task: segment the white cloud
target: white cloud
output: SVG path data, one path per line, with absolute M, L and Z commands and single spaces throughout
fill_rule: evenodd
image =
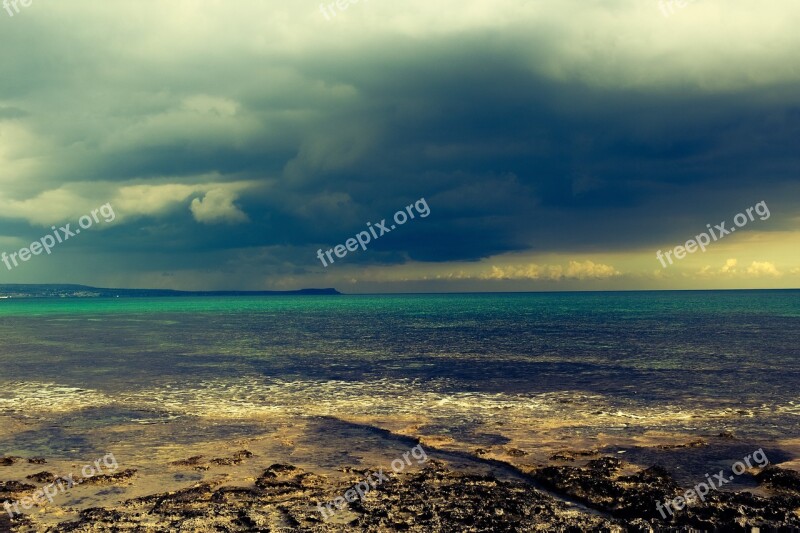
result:
M 716 270 L 709 265 L 704 266 L 701 270 L 696 273 L 698 277 L 704 278 L 721 277 L 757 278 L 762 277 L 780 277 L 783 275 L 777 268 L 774 263 L 766 261 L 761 262 L 757 261 L 753 261 L 748 267 L 743 270 L 738 268 L 738 260 L 734 258 L 726 259 L 725 263 L 720 269 Z
M 220 182 L 141 184 L 120 184 L 107 182 L 87 183 L 76 183 L 45 191 L 31 198 L 20 200 L 0 197 L 0 219 L 24 220 L 33 225 L 46 226 L 75 219 L 106 203 L 111 203 L 118 217 L 117 223 L 130 218 L 144 216 L 161 216 L 185 207 L 193 196 L 202 195 L 202 199 L 195 197 L 189 206 L 194 219 L 202 223 L 225 222 L 242 222 L 247 220 L 247 216 L 233 204 L 240 192 L 253 186 L 253 182 L 242 181 L 228 183 Z M 199 179 L 219 176 L 198 176 Z
M 769 277 L 780 277 L 783 275 L 772 262 L 763 262 L 753 261 L 751 265 L 745 271 L 748 276 L 755 277 L 760 277 L 764 276 Z
M 514 279 L 529 279 L 533 280 L 544 279 L 557 280 L 563 276 L 563 268 L 559 265 L 545 265 L 530 264 L 526 265 L 492 266 L 490 270 L 481 273 L 477 276 L 481 279 L 507 280 Z
M 8 219 L 23 219 L 32 224 L 45 226 L 83 215 L 92 208 L 96 207 L 101 204 L 93 204 L 75 190 L 65 187 L 48 190 L 28 199 L 19 200 L 0 198 L 0 217 Z
M 728 258 L 720 268 L 716 269 L 710 265 L 706 265 L 696 272 L 696 276 L 700 278 L 731 277 L 737 274 L 738 260 L 734 258 Z M 684 274 L 684 276 L 691 277 L 687 274 Z
M 565 277 L 573 279 L 605 279 L 620 275 L 620 272 L 611 266 L 602 264 L 597 264 L 588 260 L 582 263 L 575 261 L 570 261 Z
M 607 279 L 622 274 L 610 265 L 599 264 L 588 260 L 584 262 L 570 261 L 566 268 L 560 265 L 540 265 L 531 263 L 526 265 L 492 266 L 490 270 L 479 274 L 479 279 L 496 279 L 508 280 L 512 279 L 551 280 L 555 281 L 567 279 L 583 280 L 588 279 Z
M 177 205 L 185 201 L 193 194 L 202 190 L 199 185 L 167 184 L 158 185 L 139 185 L 127 186 L 120 188 L 111 203 L 119 210 L 122 216 L 143 215 L 155 215 L 164 213 Z
M 728 259 L 725 264 L 720 271 L 722 273 L 735 273 L 738 262 L 738 259 Z
M 210 224 L 223 222 L 232 224 L 246 222 L 249 220 L 246 214 L 242 211 L 233 203 L 238 197 L 237 193 L 233 190 L 222 188 L 209 190 L 202 199 L 198 198 L 193 199 L 190 208 L 195 220 L 201 223 Z

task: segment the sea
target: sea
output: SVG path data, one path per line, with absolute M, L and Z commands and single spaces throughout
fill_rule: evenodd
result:
M 732 434 L 743 442 L 772 443 L 790 461 L 800 435 L 800 290 L 740 290 L 734 291 L 622 292 L 138 298 L 0 299 L 0 455 L 41 456 L 76 461 L 93 459 L 114 450 L 132 465 L 182 457 L 214 443 L 266 441 L 298 463 L 334 468 L 346 458 L 363 457 L 367 435 L 396 435 L 420 440 L 430 447 L 476 455 L 504 450 L 518 461 L 541 464 L 560 449 L 599 450 L 630 454 L 657 445 Z

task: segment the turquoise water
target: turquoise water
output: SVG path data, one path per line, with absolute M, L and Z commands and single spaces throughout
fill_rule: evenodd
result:
M 149 423 L 171 420 L 328 416 L 386 421 L 391 416 L 419 422 L 414 431 L 476 445 L 525 439 L 525 428 L 562 435 L 641 434 L 654 430 L 705 434 L 734 428 L 739 434 L 768 438 L 799 437 L 800 291 L 709 291 L 683 292 L 575 293 L 306 297 L 0 300 L 0 415 L 32 418 L 60 427 L 68 420 L 77 425 L 82 413 L 92 411 L 92 424 Z

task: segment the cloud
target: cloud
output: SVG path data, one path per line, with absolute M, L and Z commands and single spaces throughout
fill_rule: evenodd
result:
M 496 280 L 510 280 L 514 279 L 547 280 L 557 281 L 567 279 L 585 280 L 590 279 L 607 279 L 622 274 L 610 265 L 598 264 L 588 260 L 584 262 L 570 261 L 566 268 L 560 265 L 540 265 L 531 263 L 526 265 L 492 266 L 491 269 L 478 275 L 479 279 Z
M 728 258 L 720 268 L 716 269 L 709 265 L 703 266 L 696 274 L 697 277 L 704 278 L 727 277 L 731 277 L 737 274 L 738 260 L 734 258 Z
M 208 114 L 212 113 L 224 116 L 230 116 L 235 115 L 240 106 L 238 103 L 230 99 L 216 97 L 208 95 L 197 95 L 186 98 L 183 102 L 183 108 L 201 114 Z
M 570 261 L 569 265 L 566 271 L 565 277 L 573 279 L 606 279 L 612 277 L 622 275 L 614 267 L 602 264 L 596 264 L 591 261 L 580 262 L 574 261 Z
M 134 184 L 103 182 L 88 183 L 78 182 L 42 192 L 31 198 L 22 200 L 0 197 L 0 219 L 23 220 L 33 225 L 45 226 L 78 218 L 100 205 L 110 202 L 121 220 L 145 216 L 158 217 L 174 213 L 187 204 L 196 221 L 205 223 L 222 222 L 243 222 L 248 218 L 234 203 L 241 191 L 255 187 L 253 182 L 233 182 L 229 183 L 211 182 L 188 184 L 184 183 Z M 220 176 L 200 176 L 195 179 L 200 179 Z
M 210 224 L 222 222 L 231 224 L 247 222 L 249 220 L 246 214 L 239 209 L 233 202 L 237 199 L 237 192 L 227 189 L 218 188 L 208 191 L 202 199 L 198 198 L 193 199 L 190 208 L 195 220 L 204 224 Z
M 755 10 L 751 1 L 697 2 L 665 19 L 655 1 L 627 0 L 457 0 L 359 3 L 328 22 L 314 5 L 301 2 L 116 0 L 112 3 L 75 0 L 37 5 L 2 27 L 0 49 L 26 52 L 0 56 L 0 234 L 30 242 L 42 226 L 68 221 L 110 201 L 119 217 L 109 229 L 81 242 L 87 257 L 102 253 L 118 266 L 115 281 L 134 280 L 160 256 L 159 271 L 213 270 L 218 275 L 194 279 L 229 279 L 231 248 L 254 262 L 240 278 L 243 285 L 259 286 L 266 277 L 289 275 L 299 284 L 318 265 L 309 249 L 330 248 L 424 195 L 433 213 L 371 244 L 368 252 L 347 257 L 350 278 L 365 279 L 368 269 L 396 268 L 396 278 L 456 279 L 493 289 L 497 279 L 550 281 L 581 286 L 627 284 L 629 272 L 654 266 L 651 251 L 666 243 L 679 243 L 765 198 L 774 216 L 713 246 L 715 257 L 691 284 L 712 276 L 744 285 L 751 277 L 773 282 L 779 269 L 749 262 L 767 256 L 777 265 L 798 265 L 796 248 L 780 232 L 797 232 L 799 225 L 800 70 L 792 68 L 799 44 L 800 2 L 772 0 Z M 671 283 L 704 263 L 698 256 L 661 273 L 648 287 Z M 41 263 L 47 277 L 91 282 L 87 269 Z M 740 247 L 747 238 L 775 242 L 776 253 Z M 286 246 L 275 261 L 259 253 L 277 246 Z M 736 255 L 743 264 L 716 264 Z M 167 241 L 171 254 L 159 256 Z
M 198 185 L 171 184 L 146 185 L 138 185 L 124 186 L 120 188 L 112 201 L 113 205 L 119 210 L 122 216 L 153 215 L 162 214 L 184 202 L 192 195 L 202 190 Z
M 753 261 L 751 265 L 747 268 L 745 272 L 748 276 L 755 277 L 760 277 L 764 276 L 769 277 L 780 277 L 783 275 L 772 262 L 761 262 Z
M 735 273 L 738 262 L 738 259 L 727 259 L 725 265 L 721 268 L 720 273 Z
M 783 275 L 777 268 L 774 263 L 766 261 L 761 262 L 757 261 L 753 261 L 748 267 L 743 270 L 738 269 L 738 259 L 731 258 L 726 260 L 725 264 L 720 268 L 715 270 L 709 265 L 704 266 L 701 270 L 697 272 L 698 277 L 706 278 L 721 277 L 729 277 L 752 278 L 770 277 L 777 278 Z
M 492 266 L 490 270 L 477 275 L 480 279 L 495 280 L 526 279 L 533 280 L 545 279 L 556 280 L 563 278 L 563 268 L 559 265 L 547 265 L 527 264 L 529 265 L 505 266 Z
M 98 205 L 90 205 L 89 201 L 77 192 L 68 187 L 62 187 L 57 189 L 44 191 L 32 198 L 21 200 L 17 200 L 5 198 L 0 198 L 0 218 L 25 220 L 32 224 L 44 226 L 59 222 L 86 214 L 87 210 Z

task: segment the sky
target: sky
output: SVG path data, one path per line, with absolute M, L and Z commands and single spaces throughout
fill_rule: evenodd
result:
M 0 8 L 0 252 L 16 255 L 0 265 L 0 283 L 79 283 L 93 286 L 198 290 L 284 290 L 332 286 L 345 293 L 498 291 L 786 288 L 800 287 L 800 2 L 625 0 L 365 0 L 324 4 L 302 0 L 34 1 Z M 690 254 L 674 250 L 724 221 L 729 232 Z

